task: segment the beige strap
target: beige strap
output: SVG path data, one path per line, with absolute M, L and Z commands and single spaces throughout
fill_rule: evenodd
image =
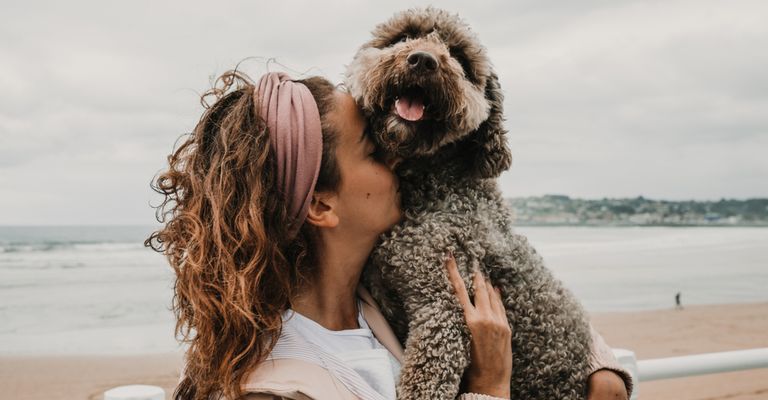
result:
M 359 285 L 357 291 L 358 294 L 363 301 L 363 305 L 362 309 L 363 315 L 371 330 L 374 335 L 384 347 L 392 353 L 395 358 L 402 364 L 404 360 L 404 351 L 402 346 L 373 299 L 369 292 L 361 285 Z
M 273 395 L 288 399 L 303 400 L 360 400 L 353 394 L 346 387 L 324 368 L 309 362 L 293 359 L 278 359 L 261 362 L 256 369 L 249 373 L 242 388 L 245 392 Z

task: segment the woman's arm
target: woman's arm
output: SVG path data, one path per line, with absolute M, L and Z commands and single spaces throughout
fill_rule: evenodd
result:
M 589 359 L 590 361 L 590 374 L 588 384 L 588 400 L 627 399 L 631 396 L 633 385 L 632 376 L 616 359 L 611 349 L 599 333 L 590 325 L 592 340 L 592 346 Z

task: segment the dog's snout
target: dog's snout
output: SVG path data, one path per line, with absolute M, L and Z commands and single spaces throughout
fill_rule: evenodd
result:
M 438 62 L 436 58 L 431 54 L 427 52 L 421 51 L 415 51 L 408 55 L 407 60 L 409 66 L 413 69 L 420 69 L 426 71 L 431 72 L 436 70 L 438 66 Z

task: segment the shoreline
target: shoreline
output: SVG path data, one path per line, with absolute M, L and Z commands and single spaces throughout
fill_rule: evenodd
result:
M 768 302 L 753 303 L 686 306 L 683 310 L 668 309 L 621 312 L 592 313 L 593 324 L 611 347 L 630 349 L 636 353 L 638 360 L 763 347 L 768 347 Z M 0 388 L 10 398 L 19 399 L 64 398 L 101 400 L 104 391 L 117 386 L 132 384 L 156 385 L 164 388 L 168 400 L 178 382 L 183 353 L 178 352 L 124 355 L 0 355 Z M 639 385 L 640 399 L 713 400 L 755 400 L 768 397 L 768 369 L 753 370 L 643 383 Z

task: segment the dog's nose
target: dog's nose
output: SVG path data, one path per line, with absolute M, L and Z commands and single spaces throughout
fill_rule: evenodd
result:
M 410 67 L 414 69 L 422 69 L 431 72 L 436 70 L 438 66 L 438 62 L 436 58 L 431 54 L 423 51 L 414 51 L 407 57 L 407 61 Z

